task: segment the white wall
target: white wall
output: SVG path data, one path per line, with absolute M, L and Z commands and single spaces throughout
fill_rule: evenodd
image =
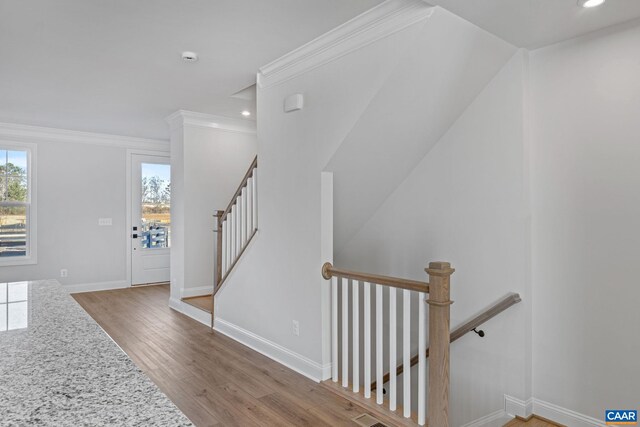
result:
M 451 405 L 452 425 L 460 425 L 504 408 L 504 393 L 523 399 L 528 398 L 526 379 L 526 305 L 531 303 L 527 279 L 528 234 L 527 205 L 521 194 L 526 183 L 524 133 L 524 86 L 526 53 L 518 52 L 468 107 L 447 132 L 353 239 L 335 257 L 336 265 L 344 268 L 422 280 L 429 280 L 424 270 L 430 261 L 441 260 L 451 262 L 456 271 L 452 277 L 452 329 L 510 292 L 519 292 L 524 301 L 484 325 L 485 339 L 470 333 L 451 346 Z
M 207 294 L 213 288 L 216 233 L 212 231 L 218 227 L 214 216 L 215 212 L 226 208 L 257 152 L 257 141 L 255 133 L 255 122 L 247 120 L 238 120 L 187 112 L 180 112 L 171 119 L 172 169 L 172 181 L 176 194 L 172 202 L 172 221 L 174 225 L 174 245 L 172 249 L 172 298 Z
M 266 351 L 274 357 L 286 358 L 290 365 L 309 376 L 319 380 L 328 369 L 327 351 L 323 354 L 321 299 L 329 284 L 321 278 L 320 269 L 328 254 L 321 224 L 322 173 L 329 160 L 389 73 L 418 29 L 415 25 L 353 52 L 273 85 L 262 84 L 258 89 L 258 233 L 235 270 L 216 297 L 216 319 L 248 332 L 262 343 L 267 343 Z M 305 109 L 292 113 L 283 113 L 284 98 L 294 93 L 304 93 Z M 300 336 L 292 334 L 292 320 L 299 320 Z
M 442 9 L 432 10 L 423 2 L 397 2 L 401 13 L 380 17 L 376 9 L 264 68 L 258 79 L 259 191 L 259 234 L 217 299 L 216 316 L 226 324 L 234 325 L 310 361 L 308 375 L 318 379 L 327 368 L 326 342 L 322 340 L 323 315 L 319 301 L 326 299 L 329 284 L 320 277 L 320 266 L 330 256 L 322 250 L 324 240 L 321 175 L 323 171 L 334 172 L 333 196 L 348 186 L 334 201 L 343 202 L 345 194 L 354 193 L 350 206 L 359 201 L 375 208 L 384 198 L 385 189 L 375 187 L 382 177 L 399 181 L 411 171 L 407 164 L 416 164 L 432 141 L 425 138 L 422 145 L 418 133 L 404 127 L 401 111 L 420 111 L 427 96 L 429 113 L 422 120 L 434 119 L 441 134 L 512 55 L 513 47 Z M 283 112 L 283 100 L 293 93 L 304 93 L 305 109 L 289 114 Z M 339 216 L 337 204 L 334 211 L 335 239 L 342 239 L 347 228 L 354 232 L 352 217 Z M 449 49 L 464 52 L 466 48 L 485 53 L 480 57 L 448 54 L 441 41 L 450 39 Z M 424 71 L 432 61 L 441 61 L 434 72 L 407 74 L 401 71 L 415 66 Z M 378 168 L 379 160 L 406 149 L 403 161 L 390 161 Z M 395 102 L 394 89 L 400 93 L 415 94 L 403 104 Z M 362 170 L 378 172 L 375 180 L 356 179 Z M 300 337 L 292 334 L 292 320 L 300 322 Z M 369 138 L 373 134 L 388 135 L 397 129 L 395 138 Z M 447 113 L 433 111 L 439 101 Z M 435 91 L 439 85 L 450 87 L 452 91 Z M 353 164 L 353 170 L 335 165 Z M 372 126 L 364 133 L 353 130 Z M 374 209 L 367 209 L 366 216 L 372 215 Z M 423 259 L 415 267 L 424 268 Z M 461 72 L 461 62 L 468 68 Z M 425 133 L 431 138 L 436 131 Z M 367 22 L 370 13 L 376 17 Z M 384 111 L 392 114 L 380 117 Z
M 638 381 L 640 344 L 637 338 L 640 321 L 638 278 L 640 274 L 640 177 L 638 164 L 640 160 L 640 63 L 637 56 L 640 43 L 640 27 L 637 23 L 608 30 L 532 52 L 531 57 L 534 149 L 532 166 L 534 319 L 533 338 L 534 360 L 534 396 L 601 420 L 605 409 L 637 407 L 640 388 Z
M 65 285 L 95 285 L 103 287 L 127 286 L 126 246 L 129 242 L 126 227 L 126 159 L 128 147 L 141 147 L 168 150 L 168 144 L 164 142 L 137 144 L 141 141 L 115 136 L 68 132 L 52 129 L 8 125 L 0 128 L 0 139 L 37 143 L 38 211 L 38 263 L 34 265 L 7 267 L 0 267 L 0 281 L 11 281 L 55 278 Z M 98 227 L 98 218 L 112 218 L 113 226 Z M 63 267 L 68 270 L 68 278 L 60 278 L 60 271 Z

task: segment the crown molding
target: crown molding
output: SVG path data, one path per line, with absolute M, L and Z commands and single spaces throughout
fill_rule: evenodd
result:
M 79 143 L 99 145 L 105 145 L 113 147 L 128 148 L 145 149 L 161 151 L 169 151 L 169 140 L 164 140 L 150 139 L 107 134 L 78 131 L 63 129 L 7 123 L 0 123 L 0 138 L 4 138 L 26 142 L 36 142 L 43 141 L 56 142 Z
M 422 0 L 386 0 L 380 4 L 306 44 L 290 52 L 259 69 L 257 81 L 260 87 L 264 88 L 276 85 L 327 63 L 340 57 L 399 31 L 413 24 L 430 17 L 435 8 Z
M 251 120 L 238 119 L 189 111 L 183 110 L 179 110 L 165 118 L 169 125 L 171 131 L 186 126 L 192 126 L 219 129 L 229 131 L 256 134 L 256 122 Z

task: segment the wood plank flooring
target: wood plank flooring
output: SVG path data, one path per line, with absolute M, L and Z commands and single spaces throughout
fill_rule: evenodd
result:
M 182 301 L 186 303 L 194 306 L 211 314 L 212 300 L 212 295 L 205 295 L 201 296 L 182 298 Z
M 521 419 L 515 419 L 506 424 L 504 427 L 564 427 L 559 424 L 557 424 L 536 416 L 534 416 L 529 419 L 525 421 Z
M 168 307 L 169 288 L 165 285 L 78 294 L 73 296 L 131 358 L 197 426 L 354 426 L 353 418 L 369 411 L 327 390 L 305 377 Z

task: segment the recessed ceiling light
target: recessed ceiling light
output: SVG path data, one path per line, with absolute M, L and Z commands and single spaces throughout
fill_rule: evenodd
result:
M 195 62 L 198 60 L 198 56 L 197 53 L 189 51 L 185 51 L 183 52 L 182 53 L 182 59 L 186 62 Z
M 578 5 L 585 8 L 591 8 L 596 7 L 601 5 L 606 1 L 604 0 L 578 0 Z
M 251 115 L 251 112 L 247 110 L 245 110 L 241 112 L 242 116 L 243 116 L 247 117 Z

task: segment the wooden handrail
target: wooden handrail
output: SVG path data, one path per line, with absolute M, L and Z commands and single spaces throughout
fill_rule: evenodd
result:
M 515 293 L 510 293 L 502 299 L 485 310 L 481 313 L 457 328 L 451 333 L 450 342 L 453 342 L 497 315 L 505 310 L 521 301 L 519 294 Z M 413 366 L 417 364 L 419 359 L 417 354 L 411 358 L 410 366 Z M 396 375 L 401 374 L 404 370 L 403 364 L 396 367 Z M 390 373 L 386 373 L 383 377 L 383 383 L 389 382 L 390 377 Z M 372 382 L 372 390 L 375 390 L 377 386 L 376 382 Z M 429 358 L 429 348 L 426 349 L 426 357 Z
M 388 286 L 403 289 L 426 293 L 429 293 L 429 283 L 420 281 L 398 278 L 351 271 L 335 268 L 331 263 L 327 262 L 322 266 L 322 275 L 324 279 L 329 280 L 334 276 Z
M 231 210 L 234 205 L 235 205 L 238 198 L 242 194 L 242 189 L 246 187 L 249 179 L 253 175 L 253 171 L 257 168 L 258 159 L 256 155 L 249 168 L 241 182 L 238 188 L 232 197 L 230 202 L 226 209 L 222 213 L 219 219 L 221 223 L 225 221 L 227 216 Z

